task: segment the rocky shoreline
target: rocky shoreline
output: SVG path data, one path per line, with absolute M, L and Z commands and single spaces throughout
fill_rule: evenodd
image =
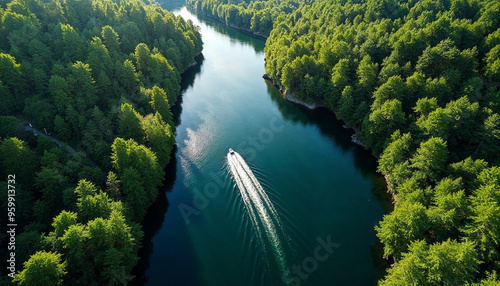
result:
M 237 26 L 232 24 L 230 24 L 223 20 L 211 14 L 205 13 L 199 13 L 208 18 L 216 20 L 234 29 L 249 35 L 255 38 L 263 40 L 267 40 L 268 36 L 265 35 L 255 31 Z M 193 9 L 195 8 L 191 7 L 189 8 L 195 10 Z
M 291 102 L 297 104 L 301 105 L 309 109 L 313 110 L 319 107 L 321 107 L 318 105 L 314 103 L 310 104 L 309 104 L 297 98 L 290 92 L 284 92 L 283 95 L 286 100 Z M 324 107 L 325 106 L 321 106 L 322 107 Z
M 301 100 L 294 96 L 291 92 L 284 90 L 282 86 L 276 81 L 271 78 L 267 73 L 262 76 L 265 80 L 268 80 L 272 82 L 274 86 L 276 86 L 287 101 L 300 105 L 312 110 L 319 108 L 323 108 L 327 109 L 336 114 L 336 112 L 325 105 L 321 104 L 313 103 L 307 103 Z M 362 142 L 361 137 L 358 130 L 349 125 L 345 120 L 343 127 L 347 129 L 352 129 L 355 133 L 351 137 L 352 142 L 365 148 Z
M 266 41 L 268 37 L 263 34 L 256 32 L 252 30 L 236 26 L 225 22 L 218 18 L 215 19 L 217 19 L 221 22 L 232 28 L 242 32 L 248 34 L 253 37 L 256 38 Z M 214 17 L 213 17 L 214 19 L 216 18 Z
M 195 56 L 192 63 L 191 63 L 186 67 L 185 71 L 192 67 L 197 65 L 198 64 L 198 60 L 199 60 L 203 59 L 203 55 L 201 51 L 196 55 Z

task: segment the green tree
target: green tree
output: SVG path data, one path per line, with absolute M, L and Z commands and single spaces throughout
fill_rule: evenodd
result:
M 356 109 L 354 95 L 354 90 L 352 86 L 346 86 L 344 89 L 338 102 L 338 115 L 340 119 L 348 120 L 351 121 L 355 112 L 355 107 Z
M 361 61 L 357 69 L 357 73 L 358 79 L 360 84 L 364 91 L 371 92 L 376 82 L 377 77 L 378 73 L 378 64 L 374 64 L 372 61 L 371 57 L 367 55 Z
M 404 203 L 397 206 L 395 210 L 390 214 L 385 216 L 380 225 L 375 227 L 375 229 L 379 238 L 384 245 L 384 257 L 394 256 L 396 259 L 400 259 L 403 253 L 407 251 L 410 243 L 415 240 L 424 239 L 428 226 L 428 219 L 425 207 L 419 203 L 414 204 Z
M 487 277 L 484 279 L 479 280 L 477 283 L 471 284 L 474 286 L 496 286 L 500 284 L 500 281 L 496 272 L 497 271 L 492 271 L 494 272 L 487 272 Z
M 59 52 L 63 54 L 60 55 L 67 61 L 72 62 L 82 60 L 84 56 L 84 41 L 79 33 L 69 24 L 60 24 L 58 25 L 58 29 L 57 33 L 61 33 L 57 36 L 61 37 L 59 40 L 62 45 Z
M 462 179 L 460 178 L 453 180 L 449 178 L 443 178 L 435 187 L 434 196 L 431 200 L 435 206 L 429 208 L 429 216 L 434 225 L 433 228 L 434 236 L 439 240 L 443 240 L 450 237 L 459 235 L 458 230 L 463 227 L 463 224 L 469 213 L 467 198 L 465 192 L 462 188 Z
M 148 118 L 143 123 L 145 132 L 147 145 L 157 154 L 158 159 L 159 163 L 163 166 L 169 163 L 171 151 L 175 142 L 175 138 L 170 125 L 163 120 L 161 115 L 157 111 L 155 115 Z
M 94 79 L 98 79 L 99 75 L 104 72 L 106 74 L 111 74 L 110 69 L 112 65 L 112 60 L 109 54 L 108 50 L 99 37 L 94 37 L 90 44 L 89 50 L 89 54 L 86 62 L 88 63 L 92 73 L 92 76 Z
M 445 169 L 446 163 L 448 159 L 448 152 L 446 142 L 439 138 L 433 137 L 428 140 L 421 143 L 419 148 L 417 150 L 416 154 L 412 157 L 411 162 L 412 163 L 411 167 L 416 169 L 422 172 L 424 176 L 436 182 L 441 178 L 442 174 Z
M 16 262 L 21 263 L 27 262 L 31 256 L 35 254 L 37 250 L 41 249 L 45 246 L 44 242 L 44 235 L 35 230 L 31 230 L 29 231 L 25 229 L 25 231 L 16 236 Z
M 82 62 L 78 61 L 70 67 L 71 74 L 68 76 L 67 81 L 76 100 L 78 108 L 82 112 L 95 105 L 98 99 L 97 94 L 97 90 L 94 79 L 92 77 L 91 70 L 89 65 Z
M 150 149 L 138 144 L 132 138 L 127 141 L 121 138 L 116 138 L 113 143 L 112 148 L 112 159 L 113 167 L 118 171 L 123 187 L 123 192 L 126 196 L 125 200 L 131 206 L 134 211 L 134 218 L 140 221 L 143 217 L 147 208 L 156 198 L 158 192 L 157 187 L 161 185 L 164 174 L 156 156 Z
M 375 153 L 376 154 L 380 153 L 384 142 L 380 142 L 380 138 L 388 138 L 394 131 L 403 127 L 405 122 L 405 115 L 402 110 L 402 106 L 400 100 L 395 99 L 384 102 L 380 108 L 373 111 L 369 116 L 365 125 L 364 123 L 366 142 L 367 146 L 373 148 Z
M 2 168 L 2 175 L 6 178 L 8 174 L 12 174 L 16 176 L 16 181 L 24 183 L 29 187 L 33 182 L 32 177 L 38 167 L 38 163 L 34 153 L 32 152 L 27 143 L 14 137 L 15 138 L 10 138 L 0 141 L 0 161 Z
M 135 111 L 129 103 L 125 103 L 121 105 L 121 110 L 119 114 L 118 130 L 118 134 L 122 137 L 126 139 L 132 138 L 137 142 L 143 142 L 144 131 L 142 129 L 141 124 L 142 120 L 142 116 Z
M 450 125 L 452 120 L 443 108 L 437 108 L 426 116 L 424 115 L 420 116 L 416 123 L 418 127 L 422 130 L 423 134 L 446 139 L 449 137 L 450 131 Z
M 473 280 L 480 264 L 474 245 L 471 241 L 458 242 L 449 240 L 429 246 L 425 241 L 420 240 L 411 244 L 408 253 L 403 254 L 403 258 L 394 265 L 380 285 L 469 285 Z
M 424 119 L 432 112 L 436 110 L 438 107 L 438 103 L 436 98 L 430 98 L 424 97 L 426 98 L 421 98 L 417 101 L 416 105 L 413 109 L 415 113 L 416 113 Z M 422 121 L 421 119 L 418 120 Z
M 121 85 L 125 88 L 126 91 L 131 92 L 132 92 L 138 88 L 139 79 L 136 73 L 135 67 L 131 61 L 127 59 L 128 60 L 125 60 L 118 76 L 118 80 L 119 80 Z
M 0 107 L 0 116 L 14 114 L 16 107 L 16 101 L 14 96 L 6 86 L 0 81 L 0 99 L 3 104 Z
M 142 219 L 146 212 L 147 207 L 151 204 L 150 199 L 146 194 L 147 192 L 152 190 L 145 190 L 141 183 L 142 182 L 139 171 L 132 167 L 128 167 L 122 172 L 121 181 L 123 185 L 123 192 L 125 196 L 125 202 L 129 205 L 133 212 L 134 216 L 138 219 Z
M 7 137 L 15 137 L 22 134 L 24 132 L 25 128 L 22 123 L 17 117 L 11 116 L 0 116 L 0 137 L 6 138 Z
M 22 88 L 24 83 L 23 82 L 23 74 L 21 69 L 21 65 L 17 63 L 14 57 L 9 54 L 0 53 L 0 82 L 7 87 L 12 94 L 15 95 L 16 99 L 20 98 L 19 92 L 21 92 L 20 87 Z
M 71 226 L 76 224 L 77 222 L 77 214 L 72 212 L 63 211 L 53 219 L 52 227 L 54 227 L 54 231 L 55 235 L 57 238 L 62 237 L 66 231 Z
M 152 84 L 159 84 L 166 91 L 168 102 L 174 104 L 176 100 L 176 96 L 175 95 L 179 93 L 180 89 L 178 87 L 180 80 L 180 76 L 170 64 L 166 58 L 160 53 L 152 54 L 149 61 L 150 80 Z
M 349 85 L 350 79 L 350 61 L 347 59 L 340 59 L 336 65 L 334 66 L 332 70 L 331 81 L 336 90 L 340 93 L 341 92 L 345 89 L 345 87 Z
M 459 162 L 454 163 L 449 166 L 449 174 L 454 178 L 462 178 L 467 191 L 468 190 L 474 190 L 477 186 L 476 179 L 482 171 L 488 167 L 488 163 L 484 160 L 480 159 L 478 160 L 474 160 L 469 157 Z
M 38 220 L 49 227 L 54 216 L 61 211 L 63 207 L 62 192 L 69 185 L 68 178 L 53 167 L 42 167 L 41 171 L 37 172 L 35 176 L 35 186 L 41 191 L 41 199 L 37 201 L 34 207 L 34 214 L 37 220 Z
M 79 217 L 81 222 L 87 222 L 96 218 L 102 218 L 107 219 L 111 212 L 112 208 L 111 201 L 106 193 L 103 193 L 102 191 L 97 194 L 93 195 L 88 195 L 81 198 L 77 204 Z
M 452 67 L 456 64 L 458 59 L 460 55 L 460 51 L 456 47 L 454 43 L 451 39 L 447 39 L 440 42 L 437 46 L 433 47 L 428 47 L 423 53 L 420 57 L 417 63 L 416 68 L 417 72 L 420 72 L 428 76 L 433 77 L 437 77 L 443 75 L 444 71 Z
M 168 123 L 173 129 L 174 125 L 173 120 L 173 116 L 170 110 L 170 106 L 165 91 L 157 86 L 154 86 L 152 89 L 150 104 L 154 111 L 158 112 L 166 123 Z
M 471 198 L 472 208 L 471 223 L 465 227 L 465 232 L 477 245 L 482 257 L 485 262 L 492 262 L 497 260 L 500 256 L 500 218 L 498 214 L 500 213 L 500 167 L 492 167 L 483 170 L 479 175 L 477 180 L 480 185 Z
M 49 93 L 53 97 L 54 103 L 57 109 L 60 114 L 64 114 L 65 110 L 69 105 L 74 104 L 74 99 L 70 92 L 70 88 L 67 82 L 64 78 L 57 75 L 52 75 L 49 81 L 48 88 Z
M 500 154 L 500 115 L 496 113 L 487 118 L 484 122 L 483 129 L 484 131 L 480 145 L 480 150 L 481 158 L 495 158 L 497 154 Z M 498 159 L 492 163 L 497 164 L 500 159 Z
M 106 183 L 107 188 L 106 191 L 112 199 L 117 200 L 121 200 L 122 196 L 121 187 L 121 183 L 119 179 L 115 173 L 110 171 L 107 178 Z
M 59 138 L 64 141 L 68 141 L 71 137 L 71 130 L 69 126 L 65 121 L 63 117 L 56 115 L 55 119 L 54 120 L 54 130 L 56 133 L 58 138 Z
M 143 43 L 141 43 L 136 46 L 135 51 L 135 58 L 138 70 L 145 74 L 147 74 L 147 68 L 149 64 L 150 56 L 150 51 L 147 45 Z
M 32 285 L 36 286 L 38 285 L 42 286 L 53 285 L 62 285 L 63 278 L 66 273 L 66 263 L 61 261 L 61 254 L 49 252 L 40 251 L 30 257 L 28 261 L 24 263 L 24 269 L 17 275 L 13 281 L 20 285 Z
M 105 45 L 112 55 L 113 58 L 117 58 L 120 53 L 120 47 L 119 36 L 114 30 L 111 26 L 107 25 L 102 28 L 101 35 Z
M 499 81 L 500 79 L 500 44 L 498 44 L 488 52 L 486 59 L 487 66 L 486 69 L 486 75 L 487 75 L 493 78 L 494 80 Z
M 78 182 L 78 186 L 75 189 L 75 193 L 77 196 L 79 201 L 88 196 L 93 196 L 97 194 L 97 189 L 95 185 L 91 182 L 87 180 L 83 179 Z
M 84 225 L 79 224 L 75 224 L 70 226 L 64 233 L 63 237 L 59 238 L 62 242 L 68 267 L 68 272 L 72 275 L 68 278 L 74 277 L 74 280 L 67 281 L 70 283 L 74 282 L 78 283 L 77 280 L 93 281 L 92 277 L 94 276 L 93 267 L 87 264 L 87 257 L 88 253 L 86 248 L 88 236 L 89 235 Z
M 412 146 L 412 141 L 410 133 L 406 133 L 402 135 L 397 130 L 391 137 L 392 141 L 384 150 L 379 159 L 379 163 L 378 170 L 386 174 L 390 174 L 393 170 L 395 166 L 403 162 L 408 159 L 411 146 Z
M 394 76 L 389 78 L 387 82 L 381 85 L 373 94 L 374 101 L 371 108 L 375 110 L 381 107 L 386 101 L 396 99 L 401 101 L 403 97 L 406 93 L 406 85 L 400 76 Z
M 72 134 L 76 140 L 81 138 L 81 134 L 83 129 L 80 123 L 80 116 L 73 106 L 74 105 L 68 105 L 65 112 L 65 117 L 66 121 L 71 128 L 72 130 Z

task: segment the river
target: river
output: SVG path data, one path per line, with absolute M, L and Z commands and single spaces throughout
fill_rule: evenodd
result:
M 172 161 L 166 169 L 167 177 L 157 202 L 151 207 L 144 221 L 145 238 L 140 254 L 141 259 L 134 273 L 136 285 L 374 285 L 386 266 L 381 260 L 382 253 L 373 228 L 381 219 L 388 206 L 383 178 L 375 172 L 377 162 L 369 153 L 350 141 L 351 131 L 344 129 L 331 113 L 325 110 L 311 111 L 285 101 L 277 89 L 261 77 L 264 72 L 264 41 L 247 36 L 211 19 L 194 15 L 180 2 L 162 4 L 166 8 L 198 25 L 204 42 L 203 60 L 183 74 L 181 97 L 173 109 L 175 118 L 177 147 Z M 230 147 L 242 157 L 231 163 L 226 156 Z

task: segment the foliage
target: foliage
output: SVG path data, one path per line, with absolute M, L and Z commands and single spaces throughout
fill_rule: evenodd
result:
M 181 73 L 185 71 L 202 49 L 201 35 L 195 25 L 149 1 L 128 0 L 124 1 L 92 0 L 85 1 L 31 0 L 0 0 L 0 140 L 0 173 L 4 179 L 9 174 L 16 174 L 19 246 L 27 248 L 19 251 L 19 259 L 26 262 L 16 281 L 21 285 L 105 285 L 116 280 L 118 274 L 128 275 L 137 261 L 137 252 L 142 235 L 138 225 L 147 209 L 156 198 L 164 174 L 161 167 L 168 164 L 175 139 L 174 134 L 175 129 L 170 109 L 175 103 L 180 90 Z M 123 162 L 123 153 L 119 155 L 120 166 L 114 175 L 111 157 L 113 141 L 119 136 L 136 140 L 139 144 L 129 145 L 130 157 Z M 33 136 L 32 128 L 56 138 L 55 143 L 43 135 Z M 126 170 L 133 170 L 137 176 L 134 182 L 124 176 Z M 133 187 L 140 183 L 143 194 Z M 143 196 L 144 202 L 140 203 L 134 199 Z M 99 190 L 107 184 L 106 192 Z M 1 249 L 0 254 L 4 255 L 7 249 Z M 106 183 L 105 173 L 110 174 Z M 52 252 L 36 252 L 44 249 Z
M 272 29 L 276 19 L 284 16 L 294 11 L 302 1 L 296 1 L 292 0 L 282 1 L 271 0 L 267 1 L 255 1 L 247 2 L 243 0 L 234 1 L 218 0 L 188 0 L 187 5 L 198 12 L 203 13 L 216 18 L 228 24 L 251 31 L 259 35 L 268 36 Z
M 53 285 L 62 285 L 62 281 L 63 277 L 66 273 L 66 263 L 61 261 L 61 254 L 40 251 L 31 256 L 31 257 L 24 265 L 24 270 L 17 274 L 14 280 L 16 282 L 20 285 L 36 285 L 44 286 Z
M 391 269 L 385 279 L 381 281 L 379 285 L 467 285 L 472 282 L 477 272 L 480 261 L 472 241 L 458 242 L 449 240 L 433 245 L 428 245 L 425 241 L 417 240 L 411 244 L 407 253 L 403 254 L 403 258 Z
M 162 179 L 164 174 L 159 164 L 155 153 L 148 148 L 135 142 L 133 139 L 125 140 L 121 138 L 116 138 L 112 146 L 112 161 L 113 165 L 120 177 L 123 188 L 123 192 L 125 196 L 125 201 L 130 206 L 133 211 L 133 217 L 138 220 L 142 220 L 147 208 L 153 203 L 156 198 L 158 192 L 157 187 L 162 184 Z

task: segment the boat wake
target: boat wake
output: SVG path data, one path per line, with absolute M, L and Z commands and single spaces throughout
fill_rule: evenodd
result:
M 280 219 L 277 212 L 265 191 L 243 158 L 238 153 L 230 148 L 227 157 L 228 165 L 239 190 L 252 224 L 266 257 L 268 253 L 265 245 L 271 245 L 271 250 L 281 273 L 289 273 L 284 252 L 282 243 L 280 237 L 285 237 Z

